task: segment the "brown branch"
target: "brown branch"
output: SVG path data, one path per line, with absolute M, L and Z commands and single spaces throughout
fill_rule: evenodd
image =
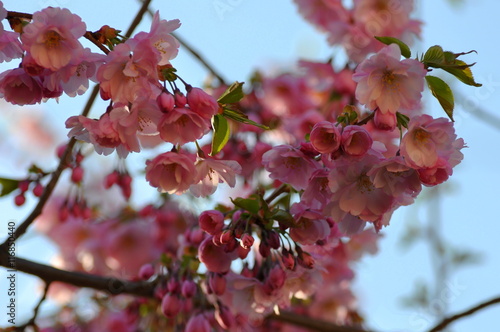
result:
M 267 319 L 272 320 L 276 320 L 285 323 L 293 324 L 293 325 L 307 328 L 312 331 L 327 332 L 368 332 L 367 330 L 359 329 L 354 327 L 342 326 L 337 325 L 330 322 L 324 321 L 319 319 L 301 315 L 293 312 L 281 311 L 280 314 L 273 314 L 267 317 Z
M 154 297 L 155 282 L 138 281 L 138 282 L 122 280 L 112 277 L 104 277 L 86 273 L 73 271 L 67 271 L 21 258 L 15 258 L 15 266 L 16 270 L 30 274 L 38 277 L 48 284 L 52 282 L 63 282 L 78 287 L 84 287 L 104 291 L 112 295 L 123 294 L 127 294 L 144 297 Z M 7 251 L 3 250 L 0 253 L 0 266 L 10 267 L 8 257 Z
M 283 193 L 288 192 L 289 192 L 289 188 L 287 184 L 282 184 L 281 186 L 276 189 L 275 190 L 273 193 L 271 193 L 269 197 L 265 199 L 265 202 L 269 204 L 276 198 Z
M 145 1 L 141 1 L 142 5 L 136 16 L 129 27 L 125 35 L 126 39 L 127 38 L 131 37 L 132 34 L 141 21 L 145 13 L 148 12 L 149 7 L 151 0 L 143 0 Z
M 470 315 L 489 306 L 499 303 L 500 303 L 500 296 L 479 304 L 467 310 L 457 314 L 451 316 L 444 319 L 429 331 L 429 332 L 433 332 L 440 331 L 447 327 L 448 325 L 457 320 Z

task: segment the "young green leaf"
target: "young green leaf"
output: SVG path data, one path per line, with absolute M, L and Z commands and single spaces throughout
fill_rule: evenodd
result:
M 223 94 L 218 98 L 218 102 L 222 104 L 227 104 L 239 102 L 244 96 L 244 94 L 242 88 L 244 83 L 236 82 L 229 86 Z
M 428 74 L 425 78 L 428 86 L 431 91 L 433 96 L 437 99 L 450 119 L 453 121 L 454 97 L 452 91 L 446 82 L 439 78 Z
M 436 45 L 429 48 L 424 55 L 422 61 L 425 65 L 434 67 L 435 63 L 437 65 L 443 64 L 445 60 L 444 52 L 440 45 Z
M 234 205 L 247 211 L 255 215 L 257 215 L 260 209 L 260 207 L 259 203 L 256 199 L 252 199 L 248 198 L 246 199 L 238 197 L 238 198 L 234 199 L 234 201 L 231 197 L 231 201 L 232 201 Z
M 212 141 L 211 151 L 210 155 L 213 156 L 220 152 L 224 147 L 228 141 L 230 134 L 230 129 L 226 118 L 220 114 L 216 114 L 212 120 L 212 124 L 214 132 L 213 134 Z
M 10 194 L 13 191 L 17 189 L 19 185 L 19 181 L 17 180 L 5 178 L 0 178 L 0 197 L 3 196 Z
M 468 54 L 475 51 L 463 53 L 453 53 L 448 51 L 444 51 L 441 47 L 436 45 L 428 49 L 423 57 L 422 61 L 426 67 L 440 68 L 455 76 L 459 80 L 468 85 L 479 87 L 483 85 L 474 81 L 473 75 L 471 69 L 469 68 L 475 64 L 468 64 L 461 60 L 456 59 L 461 55 Z
M 411 51 L 407 44 L 396 38 L 392 37 L 383 37 L 375 36 L 376 39 L 383 43 L 387 45 L 393 44 L 397 44 L 401 50 L 401 54 L 406 58 L 410 58 L 411 56 Z
M 265 130 L 269 130 L 269 127 L 261 124 L 259 124 L 249 119 L 248 118 L 245 114 L 237 110 L 232 109 L 228 108 L 225 107 L 223 111 L 223 115 L 227 118 L 234 120 L 241 123 L 248 124 L 258 127 Z

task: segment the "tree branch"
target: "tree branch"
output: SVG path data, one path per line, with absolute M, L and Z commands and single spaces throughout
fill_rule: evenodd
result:
M 91 288 L 107 292 L 113 295 L 122 294 L 127 294 L 145 297 L 154 297 L 155 282 L 138 281 L 138 282 L 122 280 L 114 277 L 104 277 L 86 273 L 73 271 L 67 271 L 21 258 L 16 258 L 16 270 L 30 274 L 38 277 L 48 284 L 56 281 L 66 283 L 78 287 L 82 287 Z M 7 251 L 3 250 L 0 253 L 0 266 L 9 267 L 8 255 Z
M 444 319 L 428 332 L 435 332 L 443 330 L 446 327 L 453 322 L 464 317 L 471 315 L 476 312 L 482 309 L 495 304 L 500 303 L 500 296 L 479 304 L 467 310 Z
M 280 314 L 272 314 L 266 318 L 270 320 L 275 320 L 286 323 L 307 328 L 312 331 L 327 332 L 368 332 L 367 330 L 357 329 L 359 328 L 345 326 L 341 326 L 325 321 L 291 312 L 281 311 Z

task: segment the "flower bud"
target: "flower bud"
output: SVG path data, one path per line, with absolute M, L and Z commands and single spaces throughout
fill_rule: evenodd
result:
M 323 153 L 331 153 L 339 149 L 341 140 L 341 135 L 339 129 L 334 125 L 336 124 L 326 121 L 321 121 L 314 126 L 311 132 L 310 137 L 310 141 L 313 146 L 318 152 Z
M 181 302 L 179 298 L 175 295 L 168 293 L 163 297 L 161 304 L 161 310 L 163 314 L 167 317 L 172 318 L 176 316 L 179 312 L 181 306 Z
M 214 210 L 208 210 L 201 213 L 199 217 L 199 222 L 200 228 L 209 234 L 214 235 L 221 232 L 224 226 L 224 215 L 220 211 Z

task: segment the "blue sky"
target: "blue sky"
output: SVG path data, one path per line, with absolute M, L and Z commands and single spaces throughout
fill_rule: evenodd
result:
M 417 2 L 416 15 L 425 22 L 422 39 L 417 45 L 417 51 L 424 51 L 427 47 L 438 44 L 446 50 L 458 52 L 475 50 L 479 53 L 466 56 L 467 62 L 477 62 L 473 69 L 477 81 L 485 85 L 481 88 L 474 88 L 457 83 L 453 85 L 459 93 L 455 114 L 457 134 L 466 140 L 465 159 L 456 169 L 441 198 L 440 216 L 428 215 L 428 201 L 422 199 L 415 206 L 400 209 L 394 216 L 389 227 L 384 229 L 379 254 L 362 260 L 357 266 L 356 289 L 361 307 L 367 319 L 368 326 L 380 331 L 422 331 L 431 326 L 434 313 L 402 308 L 400 298 L 411 293 L 416 279 L 432 281 L 430 252 L 428 246 L 420 244 L 405 251 L 398 244 L 407 225 L 411 223 L 425 223 L 434 218 L 440 218 L 444 237 L 453 245 L 474 250 L 483 256 L 479 264 L 459 270 L 442 285 L 443 293 L 432 299 L 436 306 L 446 302 L 451 312 L 459 311 L 490 297 L 500 295 L 500 262 L 498 238 L 500 231 L 496 209 L 500 202 L 497 189 L 500 184 L 498 175 L 500 130 L 492 125 L 493 121 L 477 119 L 482 109 L 500 118 L 498 107 L 500 103 L 500 74 L 497 62 L 500 46 L 494 36 L 500 31 L 500 2 L 490 0 L 466 1 L 462 7 L 453 7 L 446 0 L 434 1 L 426 0 Z M 298 57 L 321 61 L 331 56 L 331 50 L 324 41 L 324 37 L 302 20 L 291 1 L 237 0 L 190 0 L 187 7 L 183 1 L 153 1 L 152 8 L 159 9 L 162 17 L 168 19 L 179 18 L 182 23 L 179 33 L 206 56 L 209 61 L 230 81 L 244 81 L 255 68 L 266 70 L 293 64 Z M 125 30 L 139 6 L 136 1 L 118 2 L 60 0 L 21 1 L 11 0 L 2 2 L 8 10 L 33 12 L 49 5 L 66 7 L 83 18 L 89 30 L 95 30 L 105 24 Z M 453 331 L 493 331 L 500 309 L 497 305 L 453 325 Z M 180 55 L 173 62 L 184 79 L 193 84 L 201 84 L 207 72 L 182 49 Z M 53 102 L 42 105 L 43 111 L 52 113 L 54 125 L 61 127 L 70 110 L 77 113 L 84 98 L 68 103 L 69 98 L 63 98 L 59 104 Z M 24 256 L 31 255 L 41 261 L 47 261 L 52 250 L 49 245 L 41 240 L 29 241 L 19 243 L 19 249 Z M 22 219 L 27 213 L 12 208 L 10 198 L 0 200 L 0 211 L 6 211 L 8 219 Z M 436 101 L 427 95 L 428 112 L 436 116 L 445 116 Z M 26 289 L 19 300 L 29 313 L 29 304 L 35 300 L 32 290 Z M 0 176 L 6 176 L 16 169 L 15 165 L 1 163 Z M 0 304 L 3 309 L 3 290 L 4 271 L 0 271 Z M 28 279 L 18 279 L 18 285 L 28 284 Z M 0 311 L 0 327 L 5 324 L 5 318 Z M 38 256 L 39 246 L 43 246 L 43 255 Z M 149 21 L 139 28 L 149 29 Z

